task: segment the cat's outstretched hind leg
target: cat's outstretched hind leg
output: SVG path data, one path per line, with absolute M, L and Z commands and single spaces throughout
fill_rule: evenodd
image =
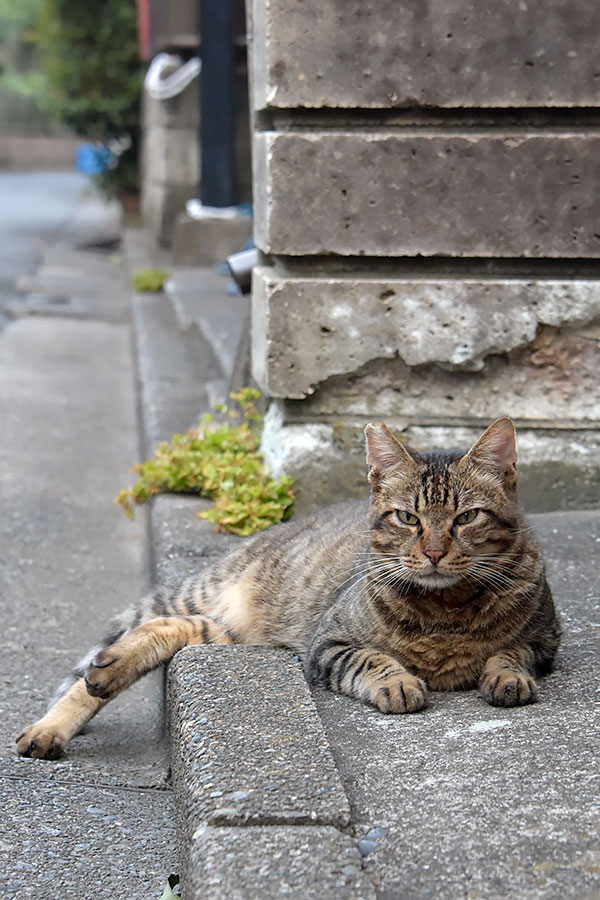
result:
M 163 663 L 168 662 L 177 651 L 188 644 L 205 643 L 231 644 L 234 640 L 225 627 L 203 615 L 158 617 L 130 630 L 95 654 L 84 673 L 51 707 L 44 717 L 24 731 L 17 739 L 17 751 L 23 756 L 46 759 L 57 759 L 69 742 L 98 711 L 107 702 L 143 675 Z
M 231 644 L 234 640 L 225 627 L 203 615 L 157 617 L 135 628 L 119 640 L 96 655 L 83 676 L 90 695 L 105 700 L 111 699 L 146 673 L 171 659 L 177 651 L 189 644 L 206 643 Z

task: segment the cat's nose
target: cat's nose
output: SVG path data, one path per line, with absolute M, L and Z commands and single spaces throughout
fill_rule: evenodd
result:
M 425 548 L 424 552 L 427 557 L 436 565 L 442 557 L 446 555 L 446 551 L 438 545 L 430 545 Z

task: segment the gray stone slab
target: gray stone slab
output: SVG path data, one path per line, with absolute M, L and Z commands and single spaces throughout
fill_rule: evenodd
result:
M 385 717 L 345 698 L 319 691 L 316 701 L 335 753 L 337 765 L 350 799 L 358 838 L 377 827 L 383 830 L 365 859 L 367 873 L 374 881 L 380 898 L 495 898 L 595 898 L 600 888 L 598 845 L 599 802 L 597 786 L 597 750 L 600 726 L 597 699 L 598 609 L 597 556 L 600 543 L 600 516 L 599 512 L 553 514 L 531 518 L 545 550 L 551 584 L 563 619 L 564 637 L 555 672 L 542 681 L 538 705 L 512 710 L 493 709 L 472 692 L 433 695 L 429 710 L 411 717 Z
M 145 455 L 150 455 L 160 441 L 169 440 L 174 433 L 184 433 L 196 425 L 208 406 L 205 387 L 207 381 L 220 377 L 220 368 L 211 348 L 196 330 L 182 331 L 168 298 L 163 294 L 139 294 L 133 298 L 133 316 L 140 386 Z
M 439 373 L 439 382 L 425 373 L 418 397 L 422 397 L 423 413 L 412 412 L 410 396 L 402 414 L 403 383 L 400 377 L 396 382 L 389 380 L 349 378 L 355 384 L 346 392 L 347 385 L 333 384 L 325 398 L 322 391 L 306 401 L 272 404 L 265 418 L 261 449 L 265 462 L 275 476 L 284 472 L 295 478 L 295 515 L 302 515 L 339 500 L 365 496 L 368 492 L 365 463 L 364 427 L 370 421 L 383 419 L 410 446 L 424 450 L 470 447 L 494 418 L 510 413 L 535 413 L 535 403 L 521 402 L 521 396 L 513 397 L 509 407 L 506 395 L 495 390 L 499 385 L 492 379 L 486 394 L 486 383 L 473 381 L 473 405 L 469 411 L 467 389 L 462 396 L 465 402 L 456 418 L 449 414 L 451 405 L 442 388 L 447 377 L 447 390 L 454 391 L 457 377 Z M 600 504 L 600 432 L 595 422 L 580 423 L 555 419 L 538 420 L 516 417 L 519 460 L 519 491 L 524 508 L 531 512 L 597 508 Z M 431 414 L 428 392 L 441 400 Z M 351 395 L 353 414 L 340 415 Z M 391 395 L 395 393 L 401 401 L 387 405 Z
M 195 497 L 180 495 L 166 494 L 158 496 L 152 501 L 151 512 L 151 530 L 153 543 L 154 575 L 155 581 L 160 584 L 170 584 L 177 583 L 215 561 L 225 552 L 231 549 L 242 539 L 234 535 L 218 532 L 213 524 L 199 518 L 198 513 L 210 507 L 210 501 Z
M 371 883 L 361 870 L 361 858 L 354 841 L 330 827 L 292 827 L 216 828 L 202 825 L 195 833 L 192 844 L 189 876 L 185 884 L 185 896 L 191 900 L 229 897 L 233 900 L 262 900 L 266 898 L 294 898 L 302 900 L 374 900 L 375 892 Z
M 176 264 L 182 266 L 209 266 L 223 261 L 231 254 L 238 251 L 252 235 L 252 219 L 239 215 L 233 218 L 214 218 L 194 219 L 184 213 L 176 218 L 173 240 L 173 259 Z
M 185 330 L 195 323 L 218 359 L 224 377 L 229 378 L 234 369 L 241 341 L 249 326 L 249 301 L 247 296 L 228 292 L 228 286 L 233 284 L 231 279 L 216 272 L 214 268 L 175 271 L 165 286 L 181 327 Z
M 395 382 L 403 362 L 410 368 L 432 363 L 456 370 L 482 370 L 487 356 L 507 353 L 533 343 L 543 326 L 558 328 L 585 324 L 600 316 L 600 281 L 562 281 L 446 279 L 423 280 L 348 277 L 293 277 L 276 274 L 271 268 L 259 267 L 253 274 L 253 373 L 258 382 L 272 397 L 299 398 L 313 392 L 315 385 L 333 376 L 355 372 L 373 360 L 399 358 L 395 368 Z M 529 350 L 528 398 L 537 418 L 559 416 L 555 365 L 551 376 L 537 347 Z M 587 382 L 581 386 L 581 418 L 600 419 L 600 410 Z M 591 356 L 587 368 L 594 379 L 599 367 L 597 338 L 593 335 L 588 340 Z M 572 397 L 565 398 L 566 417 L 575 417 Z M 540 397 L 531 397 L 531 380 L 540 380 Z M 429 388 L 425 400 L 419 395 L 419 412 L 432 392 Z M 550 400 L 547 387 L 551 381 L 553 389 Z M 444 383 L 445 394 L 452 393 Z M 439 410 L 439 397 L 434 402 Z
M 346 255 L 398 256 L 433 255 L 492 257 L 600 257 L 600 240 L 597 236 L 595 198 L 600 190 L 600 176 L 597 164 L 600 138 L 586 133 L 439 133 L 404 130 L 399 131 L 262 133 L 255 136 L 255 191 L 264 200 L 256 207 L 255 242 L 263 252 L 296 256 L 331 253 Z M 302 172 L 311 172 L 311 179 L 298 177 Z
M 489 107 L 598 106 L 597 74 L 599 70 L 598 41 L 600 14 L 596 5 L 582 0 L 565 4 L 559 0 L 550 0 L 544 4 L 486 1 L 475 6 L 468 0 L 387 0 L 366 6 L 361 0 L 349 0 L 342 4 L 325 4 L 312 0 L 299 4 L 290 0 L 256 0 L 254 6 L 254 103 L 256 108 L 373 108 L 430 106 L 447 107 Z
M 209 646 L 186 648 L 178 654 L 169 669 L 169 698 L 173 783 L 178 802 L 183 838 L 191 836 L 199 825 L 259 825 L 328 824 L 340 827 L 348 824 L 350 812 L 329 748 L 299 663 L 288 651 L 242 646 L 227 647 Z
M 134 900 L 148 900 L 160 897 L 169 874 L 177 869 L 173 802 L 171 793 L 162 791 L 128 791 L 29 779 L 14 780 L 0 776 L 0 794 L 3 811 L 3 832 L 0 843 L 1 894 L 4 900 L 59 897 L 63 900 L 125 896 Z

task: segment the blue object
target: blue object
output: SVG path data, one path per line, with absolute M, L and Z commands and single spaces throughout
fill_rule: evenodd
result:
M 88 142 L 78 144 L 75 163 L 77 171 L 86 174 L 97 174 L 105 171 L 111 168 L 114 164 L 114 157 L 108 147 L 102 145 L 98 145 Z

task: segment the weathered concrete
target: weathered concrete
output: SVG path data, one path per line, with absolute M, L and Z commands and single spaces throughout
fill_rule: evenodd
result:
M 58 684 L 105 629 L 112 614 L 143 593 L 146 583 L 145 515 L 132 526 L 112 504 L 116 491 L 127 483 L 127 469 L 139 455 L 126 287 L 122 268 L 106 255 L 79 252 L 57 243 L 30 284 L 20 282 L 21 292 L 15 292 L 22 313 L 37 313 L 8 323 L 0 338 L 0 462 L 2 585 L 5 623 L 0 667 L 5 688 L 3 697 L 2 786 L 5 812 L 0 837 L 4 897 L 62 896 L 74 900 L 87 896 L 92 884 L 102 894 L 115 894 L 126 882 L 132 898 L 146 900 L 148 893 L 159 896 L 167 874 L 176 867 L 172 797 L 165 784 L 167 765 L 164 753 L 161 678 L 148 678 L 103 711 L 69 747 L 65 758 L 55 763 L 15 757 L 14 739 L 24 726 L 39 718 Z M 48 218 L 42 201 L 49 186 L 43 177 L 21 178 L 20 227 L 13 227 L 13 239 L 26 244 L 36 236 L 34 209 L 41 221 L 38 248 L 64 234 L 73 214 L 69 190 L 73 180 L 64 183 L 65 197 L 54 196 Z M 37 291 L 37 302 L 25 302 Z
M 144 454 L 151 455 L 159 441 L 169 440 L 174 433 L 184 433 L 197 424 L 200 417 L 208 408 L 207 382 L 221 377 L 220 369 L 211 349 L 196 328 L 182 332 L 169 299 L 163 294 L 140 294 L 133 298 L 133 309 L 141 398 L 142 420 L 144 436 Z
M 364 428 L 368 421 L 383 418 L 404 442 L 417 449 L 443 449 L 468 448 L 493 419 L 512 412 L 496 394 L 484 414 L 475 422 L 477 410 L 453 422 L 451 417 L 444 421 L 438 410 L 434 415 L 389 415 L 381 410 L 381 404 L 374 401 L 369 412 L 365 396 L 376 397 L 378 381 L 370 394 L 371 386 L 368 380 L 353 387 L 359 412 L 352 415 L 315 415 L 311 408 L 312 399 L 298 403 L 272 403 L 267 413 L 261 443 L 265 463 L 276 476 L 284 472 L 297 479 L 295 487 L 295 509 L 298 514 L 304 514 L 328 502 L 336 502 L 345 498 L 366 496 L 368 490 L 365 461 Z M 588 509 L 600 506 L 600 437 L 592 421 L 587 428 L 578 427 L 575 422 L 561 424 L 553 420 L 538 421 L 529 419 L 521 423 L 517 418 L 520 488 L 521 497 L 526 509 L 533 512 L 543 512 L 555 509 Z M 336 403 L 336 393 L 327 394 L 328 409 L 332 410 Z M 427 381 L 422 391 L 426 395 Z
M 386 0 L 367 6 L 360 0 L 347 0 L 342 4 L 325 4 L 312 0 L 301 4 L 282 0 L 254 0 L 254 102 L 256 108 L 383 108 L 427 106 L 448 107 L 520 107 L 597 106 L 599 12 L 595 5 L 581 0 L 566 5 L 558 0 L 541 5 L 487 0 L 475 7 L 467 0 Z
M 155 580 L 160 584 L 177 584 L 187 577 L 198 573 L 201 568 L 217 560 L 222 554 L 235 546 L 242 539 L 234 535 L 217 532 L 214 525 L 198 517 L 197 513 L 210 507 L 210 501 L 195 497 L 182 495 L 164 494 L 153 499 L 150 510 Z
M 600 191 L 600 176 L 597 165 L 600 138 L 592 134 L 568 133 L 541 134 L 521 133 L 440 133 L 403 130 L 398 132 L 269 132 L 255 135 L 256 181 L 255 242 L 264 252 L 296 256 L 329 253 L 344 255 L 403 256 L 442 254 L 453 256 L 504 257 L 600 257 L 600 240 L 597 236 L 595 198 Z M 311 178 L 299 176 L 310 171 Z
M 157 243 L 167 247 L 172 245 L 175 220 L 184 210 L 186 201 L 197 195 L 200 172 L 200 164 L 198 132 L 200 119 L 199 82 L 196 78 L 182 93 L 175 97 L 164 101 L 153 99 L 147 92 L 143 91 L 143 134 L 141 163 L 142 175 L 141 208 L 144 221 L 151 230 Z
M 232 284 L 231 280 L 214 270 L 209 268 L 201 270 L 197 269 L 176 271 L 166 284 L 165 289 L 175 311 L 181 328 L 185 331 L 195 324 L 211 347 L 220 365 L 222 377 L 226 379 L 234 370 L 240 344 L 243 336 L 248 329 L 249 307 L 249 297 L 228 291 L 228 286 Z
M 176 264 L 182 266 L 210 266 L 223 261 L 231 254 L 239 250 L 252 235 L 253 228 L 252 219 L 246 216 L 238 215 L 232 218 L 215 218 L 209 217 L 197 220 L 182 212 L 175 221 L 173 237 L 173 259 Z
M 126 896 L 135 900 L 148 900 L 160 897 L 167 877 L 177 864 L 174 856 L 175 832 L 172 797 L 168 791 L 123 790 L 103 788 L 90 784 L 47 781 L 38 770 L 36 778 L 0 779 L 1 802 L 4 810 L 9 811 L 10 827 L 0 840 L 0 860 L 3 900 L 59 897 L 63 900 L 81 900 L 93 897 L 116 897 L 126 891 Z M 46 763 L 46 769 L 56 764 Z
M 280 276 L 268 267 L 258 267 L 253 274 L 253 374 L 271 397 L 300 398 L 313 392 L 315 385 L 334 375 L 353 373 L 372 360 L 399 358 L 400 364 L 394 367 L 394 388 L 412 393 L 405 383 L 412 367 L 439 362 L 449 369 L 482 370 L 486 356 L 507 353 L 533 343 L 543 325 L 558 328 L 586 324 L 600 317 L 600 281 L 561 281 L 446 279 L 429 280 L 387 279 L 352 276 L 329 278 Z M 600 362 L 595 331 L 580 353 L 557 351 L 555 340 L 529 348 L 528 385 L 536 375 L 548 402 L 547 366 L 560 360 L 572 370 L 584 366 L 595 379 Z M 593 411 L 594 403 L 583 377 L 577 386 L 587 394 L 587 404 Z M 431 412 L 422 406 L 432 400 L 429 388 L 425 400 L 420 390 L 419 408 L 422 415 Z M 549 416 L 533 403 L 536 418 Z M 404 378 L 397 373 L 403 362 L 409 367 Z M 586 417 L 600 418 L 600 407 Z M 552 394 L 552 410 L 556 415 L 555 398 Z M 485 389 L 494 391 L 488 380 Z M 473 408 L 471 398 L 465 409 Z M 565 339 L 573 345 L 573 336 Z
M 349 823 L 350 810 L 300 666 L 288 652 L 241 646 L 227 647 L 188 647 L 178 654 L 169 669 L 169 709 L 173 784 L 177 801 L 181 870 L 186 883 L 193 872 L 194 884 L 200 884 L 196 863 L 204 855 L 201 850 L 190 859 L 190 844 L 202 825 L 229 826 L 214 832 L 219 863 L 212 863 L 221 877 L 235 877 L 224 872 L 230 826 L 283 826 L 307 824 L 344 826 Z
M 294 898 L 303 900 L 375 900 L 374 887 L 361 871 L 361 857 L 353 841 L 331 827 L 291 827 L 217 828 L 202 825 L 195 833 L 192 843 L 190 877 L 185 891 L 189 900 L 218 900 L 226 896 L 235 900 L 263 900 L 267 898 Z
M 600 542 L 600 518 L 597 512 L 536 516 L 532 520 L 545 548 L 551 584 L 562 615 L 565 633 L 555 673 L 542 681 L 538 705 L 511 710 L 490 708 L 473 691 L 448 694 L 434 693 L 428 710 L 413 716 L 383 716 L 353 701 L 321 691 L 315 695 L 353 811 L 353 823 L 359 838 L 376 826 L 384 832 L 366 848 L 365 867 L 381 898 L 490 898 L 593 898 L 600 888 L 598 860 L 599 817 L 596 764 L 599 724 L 597 697 L 598 612 L 597 555 Z
M 216 825 L 260 825 L 329 824 L 341 827 L 348 824 L 350 813 L 322 727 L 317 716 L 299 663 L 288 651 L 242 646 L 200 646 L 183 649 L 169 668 L 169 700 L 173 780 L 183 817 L 184 834 L 189 837 L 201 823 Z

